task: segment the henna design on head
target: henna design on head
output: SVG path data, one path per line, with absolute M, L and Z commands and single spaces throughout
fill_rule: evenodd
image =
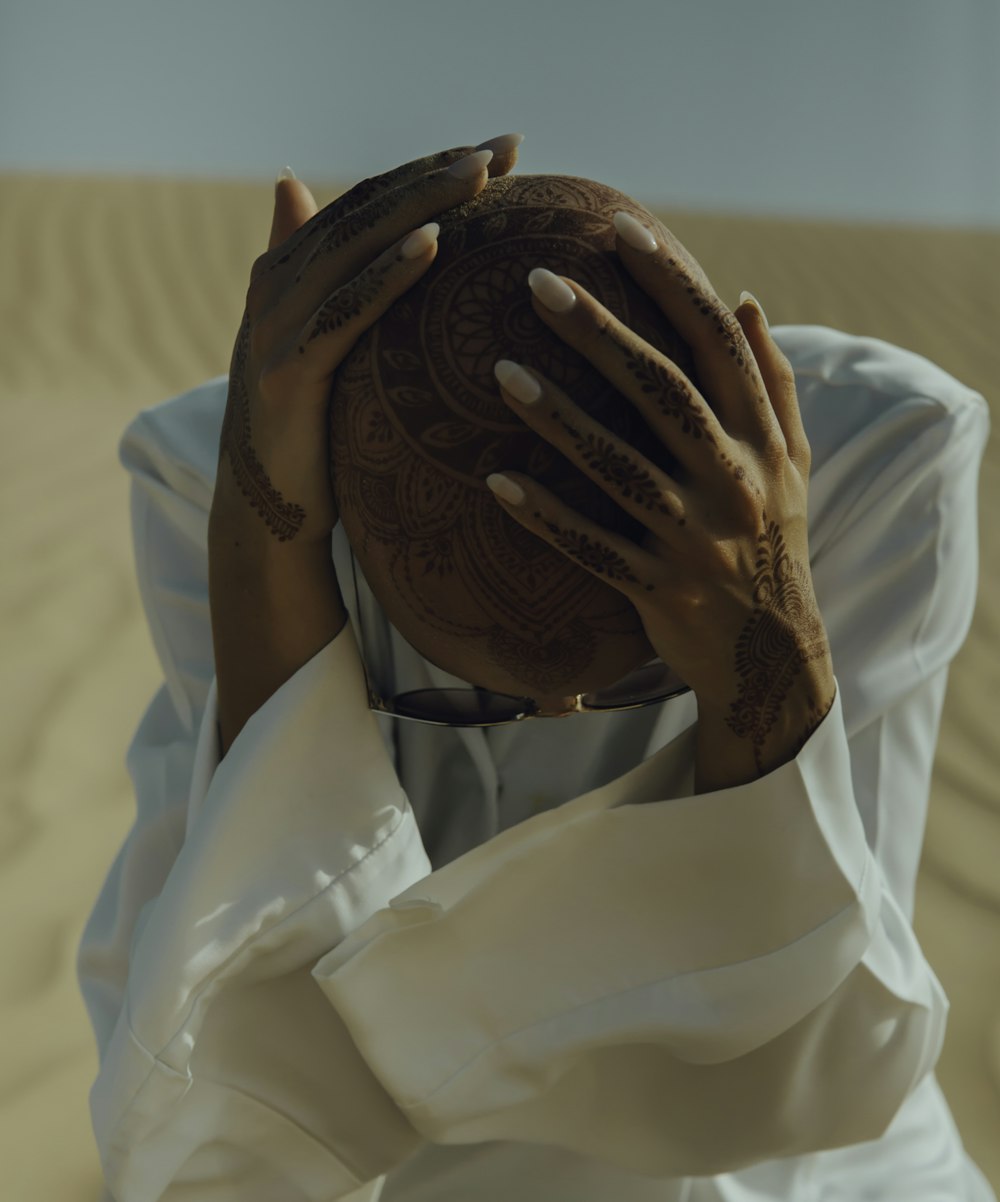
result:
M 745 625 L 736 646 L 735 667 L 742 680 L 739 698 L 731 704 L 727 725 L 738 737 L 751 739 L 757 770 L 763 776 L 762 749 L 781 716 L 782 707 L 798 674 L 806 664 L 829 654 L 827 635 L 815 608 L 810 574 L 804 566 L 792 561 L 786 550 L 783 536 L 776 522 L 769 522 L 765 512 L 762 516 L 764 531 L 759 535 L 753 598 L 755 610 Z M 798 745 L 796 755 L 825 716 L 811 700 L 807 728 Z
M 596 640 L 595 631 L 579 620 L 562 628 L 552 637 L 540 643 L 520 638 L 499 626 L 492 628 L 487 639 L 487 650 L 497 661 L 511 665 L 512 674 L 544 695 L 551 691 L 553 683 L 572 678 L 586 669 L 593 659 Z
M 273 486 L 253 447 L 248 398 L 244 382 L 244 375 L 249 337 L 249 319 L 245 316 L 238 336 L 233 369 L 230 376 L 233 390 L 228 400 L 220 437 L 220 450 L 227 456 L 233 475 L 242 494 L 278 541 L 291 541 L 305 522 L 306 512 L 302 506 L 285 500 Z
M 678 462 L 639 414 L 587 360 L 554 334 L 534 312 L 526 277 L 539 262 L 578 281 L 638 336 L 666 355 L 697 385 L 691 351 L 621 264 L 615 250 L 614 211 L 622 208 L 648 223 L 655 219 L 632 199 L 600 183 L 570 176 L 504 176 L 493 179 L 473 198 L 441 215 L 436 261 L 359 339 L 336 373 L 331 395 L 331 452 L 335 500 L 358 563 L 394 626 L 421 651 L 434 644 L 484 668 L 477 682 L 508 693 L 490 678 L 532 683 L 539 694 L 576 693 L 572 685 L 598 663 L 621 665 L 621 676 L 653 654 L 636 609 L 611 579 L 631 569 L 607 547 L 586 549 L 603 571 L 597 576 L 504 512 L 485 485 L 486 475 L 509 467 L 535 479 L 583 517 L 636 543 L 647 533 L 642 523 L 508 408 L 498 389 L 492 366 L 502 356 L 526 363 L 562 389 L 580 408 L 656 467 L 673 476 Z M 595 444 L 589 448 L 604 470 L 648 506 L 670 502 L 655 497 L 650 476 L 626 456 Z

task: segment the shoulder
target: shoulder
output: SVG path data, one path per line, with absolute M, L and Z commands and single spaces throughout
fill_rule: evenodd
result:
M 849 334 L 822 325 L 787 325 L 772 328 L 772 336 L 793 367 L 803 421 L 813 452 L 813 471 L 822 468 L 846 443 L 882 430 L 890 441 L 905 431 L 910 435 L 933 426 L 978 429 L 982 445 L 989 431 L 989 408 L 985 398 L 924 356 L 877 338 Z
M 815 551 L 891 491 L 897 496 L 937 493 L 960 487 L 961 477 L 976 473 L 991 429 L 989 407 L 983 396 L 925 357 L 879 339 L 849 334 L 823 326 L 789 325 L 772 328 L 772 336 L 793 367 L 800 409 L 812 456 L 809 496 L 810 542 Z

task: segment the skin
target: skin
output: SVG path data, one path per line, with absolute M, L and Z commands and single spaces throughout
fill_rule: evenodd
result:
M 654 651 L 691 685 L 700 703 L 695 786 L 700 793 L 752 780 L 795 757 L 836 697 L 831 658 L 809 571 L 806 502 L 810 455 L 800 417 L 791 369 L 751 305 L 729 312 L 688 252 L 668 231 L 653 255 L 644 255 L 615 235 L 622 263 L 694 350 L 702 393 L 672 362 L 626 327 L 576 283 L 562 276 L 577 298 L 569 313 L 554 314 L 533 297 L 535 314 L 593 364 L 642 415 L 685 469 L 674 479 L 579 409 L 556 385 L 528 366 L 544 393 L 537 406 L 524 406 L 498 384 L 499 396 L 646 528 L 639 543 L 624 539 L 582 516 L 523 473 L 508 472 L 527 494 L 522 505 L 496 500 L 511 517 L 573 562 L 630 597 Z M 259 705 L 343 626 L 346 616 L 329 556 L 329 535 L 338 518 L 326 462 L 318 463 L 330 378 L 364 328 L 433 260 L 434 249 L 404 269 L 397 253 L 372 259 L 393 237 L 450 202 L 425 181 L 416 199 L 402 185 L 374 202 L 369 221 L 353 216 L 349 230 L 328 210 L 287 237 L 254 265 L 244 322 L 236 343 L 209 535 L 210 582 L 223 752 Z M 294 638 L 274 628 L 291 612 L 299 620 Z M 565 696 L 537 696 L 544 708 L 560 709 Z M 293 222 L 276 214 L 271 241 Z M 412 164 L 394 178 L 413 180 Z

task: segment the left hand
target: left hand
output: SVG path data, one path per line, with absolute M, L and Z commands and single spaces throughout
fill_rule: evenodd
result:
M 578 283 L 556 275 L 576 298 L 566 311 L 554 312 L 533 295 L 533 311 L 560 337 L 591 362 L 637 410 L 685 470 L 686 487 L 578 408 L 569 396 L 532 367 L 524 368 L 542 389 L 538 402 L 526 405 L 501 385 L 502 398 L 533 430 L 552 444 L 647 529 L 640 545 L 608 531 L 572 509 L 532 479 L 515 471 L 502 473 L 524 489 L 521 505 L 497 498 L 511 517 L 582 567 L 625 594 L 635 606 L 654 651 L 696 692 L 700 714 L 713 714 L 761 750 L 772 728 L 801 734 L 805 717 L 815 729 L 834 701 L 835 685 L 827 633 L 816 601 L 809 564 L 807 498 L 811 453 L 801 419 L 792 370 L 751 301 L 730 312 L 686 249 L 672 236 L 649 254 L 634 248 L 618 234 L 615 248 L 633 279 L 653 299 L 690 348 L 707 396 L 701 394 L 673 362 L 625 326 Z

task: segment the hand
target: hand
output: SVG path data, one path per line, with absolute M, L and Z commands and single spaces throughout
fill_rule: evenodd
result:
M 434 261 L 437 241 L 430 240 L 415 259 L 400 258 L 400 247 L 413 229 L 437 214 L 476 196 L 490 175 L 506 173 L 516 162 L 516 138 L 508 136 L 482 148 L 495 151 L 490 162 L 463 181 L 445 170 L 473 148 L 460 147 L 421 159 L 359 184 L 319 213 L 306 185 L 292 179 L 278 184 L 269 248 L 253 265 L 244 315 L 232 357 L 226 412 L 220 439 L 219 465 L 209 522 L 209 593 L 218 699 L 220 755 L 225 755 L 251 716 L 344 628 L 347 617 L 330 551 L 330 534 L 338 519 L 330 476 L 328 413 L 333 374 L 360 336 Z
M 537 402 L 526 404 L 514 396 L 515 379 L 503 365 L 496 372 L 504 402 L 647 528 L 640 545 L 602 529 L 520 472 L 504 472 L 526 495 L 519 505 L 497 496 L 509 516 L 631 599 L 655 652 L 687 682 L 698 697 L 700 719 L 723 721 L 734 738 L 752 741 L 758 776 L 793 755 L 833 704 L 835 687 L 827 635 L 815 598 L 809 563 L 807 497 L 811 453 L 801 420 L 792 369 L 750 301 L 730 313 L 688 251 L 668 232 L 652 252 L 639 251 L 618 234 L 616 248 L 627 270 L 690 345 L 704 396 L 672 361 L 626 327 L 579 284 L 548 272 L 531 273 L 534 312 L 558 335 L 592 363 L 638 411 L 681 466 L 675 479 L 579 409 L 570 397 L 530 366 L 525 369 L 540 391 Z M 562 312 L 547 308 L 538 294 L 569 302 Z
M 476 148 L 458 147 L 419 159 L 361 183 L 320 212 L 308 188 L 296 179 L 278 183 L 269 248 L 253 264 L 244 315 L 233 351 L 213 510 L 231 528 L 234 514 L 245 515 L 251 535 L 259 534 L 262 545 L 295 540 L 297 545 L 327 543 L 338 518 L 330 474 L 328 407 L 334 373 L 360 337 L 428 268 L 436 256 L 437 240 L 429 236 L 415 258 L 403 258 L 400 250 L 412 232 L 433 217 L 478 195 L 488 178 L 508 172 L 517 161 L 516 134 L 481 144 L 493 156 L 467 179 L 450 175 L 448 168 Z

